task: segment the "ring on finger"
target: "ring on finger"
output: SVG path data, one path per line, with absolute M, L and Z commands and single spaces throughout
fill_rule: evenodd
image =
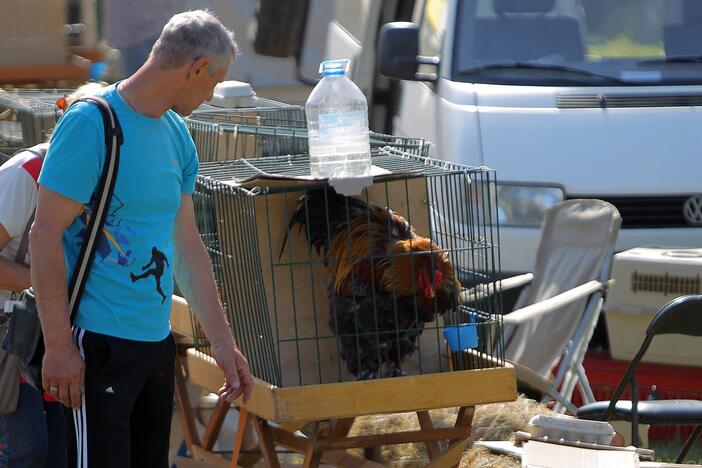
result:
M 53 385 L 49 387 L 49 393 L 56 393 L 58 391 L 58 387 Z

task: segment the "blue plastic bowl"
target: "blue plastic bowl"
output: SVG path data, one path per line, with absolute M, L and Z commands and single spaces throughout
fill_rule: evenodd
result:
M 478 346 L 478 341 L 477 332 L 475 323 L 463 323 L 456 325 L 448 326 L 443 329 L 443 333 L 450 349 L 454 352 L 459 352 Z

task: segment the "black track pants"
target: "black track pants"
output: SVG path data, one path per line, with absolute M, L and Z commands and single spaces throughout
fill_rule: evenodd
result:
M 169 439 L 174 389 L 174 368 L 176 348 L 172 335 L 159 342 L 145 342 L 122 339 L 95 333 L 74 326 L 74 339 L 86 363 L 85 390 L 80 410 L 67 409 L 69 468 L 168 468 Z

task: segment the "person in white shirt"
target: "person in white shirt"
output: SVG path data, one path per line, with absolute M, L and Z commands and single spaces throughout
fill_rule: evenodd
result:
M 67 458 L 66 443 L 66 429 L 63 405 L 46 392 L 40 392 L 22 374 L 19 362 L 0 347 L 0 467 L 22 468 L 27 467 L 65 467 Z M 5 336 L 7 322 L 1 318 L 5 302 L 31 286 L 28 246 L 28 236 L 37 203 L 38 189 L 37 182 L 44 158 L 49 146 L 48 142 L 19 151 L 0 167 L 0 308 L 0 322 L 5 322 L 0 328 L 0 343 Z M 64 109 L 79 97 L 92 94 L 107 83 L 89 83 L 80 87 L 72 94 L 60 100 Z

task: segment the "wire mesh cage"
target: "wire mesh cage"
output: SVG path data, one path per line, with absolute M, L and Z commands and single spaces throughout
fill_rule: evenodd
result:
M 63 95 L 57 90 L 13 90 L 8 92 L 0 91 L 0 148 L 7 153 L 11 153 L 18 149 L 35 145 L 47 140 L 61 115 L 61 111 L 55 104 L 55 100 Z
M 473 331 L 468 343 L 474 358 L 461 360 L 462 368 L 504 367 L 499 294 L 481 294 L 477 288 L 464 288 L 460 283 L 493 278 L 500 274 L 493 172 L 486 168 L 470 168 L 411 154 L 388 146 L 372 151 L 373 165 L 380 173 L 359 197 L 346 197 L 335 192 L 325 181 L 309 179 L 309 158 L 306 154 L 202 163 L 194 196 L 198 226 L 213 263 L 222 299 L 237 342 L 249 359 L 254 375 L 276 386 L 286 387 L 449 371 L 449 356 L 462 353 L 446 346 L 447 331 L 453 327 Z M 209 355 L 209 344 L 193 319 L 195 348 Z
M 212 120 L 202 120 L 197 117 L 185 120 L 195 143 L 201 162 L 221 161 L 236 159 L 244 157 L 249 158 L 265 156 L 276 156 L 294 154 L 302 154 L 308 152 L 308 133 L 306 127 L 265 125 Z M 408 153 L 420 156 L 427 156 L 429 147 L 425 140 L 419 138 L 401 137 L 370 132 L 370 142 L 371 148 L 380 148 L 386 146 L 390 146 Z
M 195 119 L 227 123 L 232 124 L 236 123 L 254 125 L 300 128 L 306 128 L 305 111 L 303 107 L 256 96 L 251 98 L 250 105 L 243 107 L 224 108 L 205 103 L 193 112 L 191 117 Z

